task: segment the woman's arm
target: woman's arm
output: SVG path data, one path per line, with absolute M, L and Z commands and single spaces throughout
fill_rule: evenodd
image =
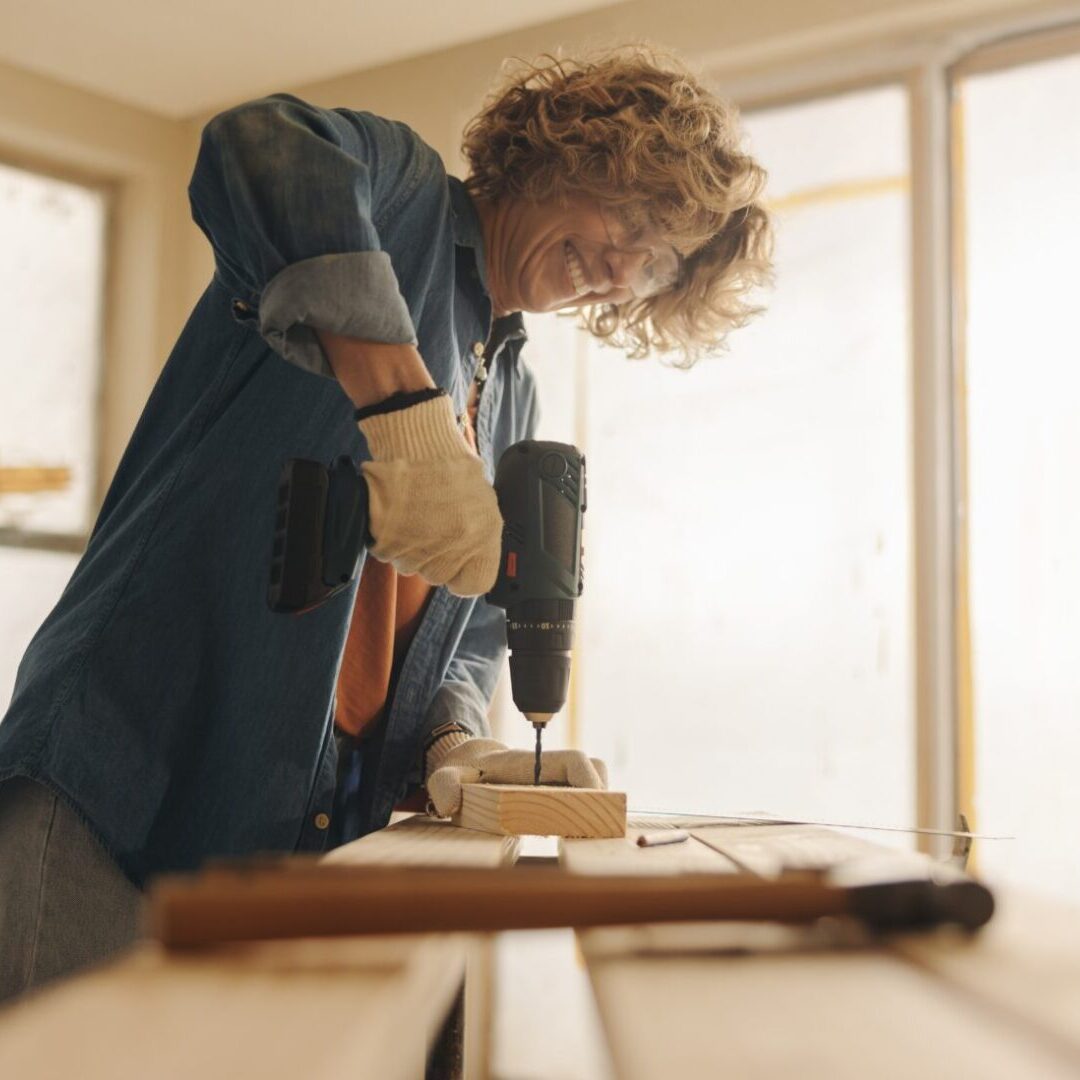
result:
M 442 170 L 435 154 L 404 126 L 366 113 L 319 109 L 287 95 L 274 95 L 224 112 L 207 123 L 189 189 L 193 217 L 213 246 L 217 276 L 237 299 L 258 310 L 260 333 L 275 351 L 304 369 L 332 378 L 334 371 L 316 336 L 316 328 L 344 338 L 386 345 L 409 345 L 417 341 L 411 317 L 378 230 L 379 223 L 420 184 Z M 353 360 L 341 355 L 342 371 L 352 371 Z M 409 367 L 413 358 L 402 355 L 401 363 Z
M 335 376 L 349 397 L 358 408 L 377 403 L 398 392 L 408 392 L 434 387 L 430 374 L 416 347 L 408 344 L 389 344 L 355 339 L 320 330 L 316 334 Z

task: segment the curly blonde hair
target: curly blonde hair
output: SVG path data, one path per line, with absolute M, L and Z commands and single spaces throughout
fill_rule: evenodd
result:
M 770 280 L 772 236 L 768 215 L 761 201 L 766 172 L 742 149 L 736 109 L 707 89 L 681 62 L 652 48 L 636 45 L 611 50 L 592 58 L 574 60 L 545 56 L 534 62 L 514 61 L 464 132 L 462 148 L 471 168 L 467 186 L 476 198 L 493 201 L 512 196 L 537 202 L 582 193 L 618 209 L 629 224 L 656 226 L 683 257 L 677 285 L 662 294 L 618 304 L 596 304 L 582 312 L 585 325 L 596 336 L 638 358 L 653 352 L 678 353 L 682 366 L 724 345 L 727 334 L 761 310 L 747 298 L 751 289 Z

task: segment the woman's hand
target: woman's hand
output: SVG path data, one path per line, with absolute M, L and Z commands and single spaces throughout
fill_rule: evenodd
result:
M 371 554 L 404 574 L 418 574 L 432 585 L 445 585 L 458 596 L 479 596 L 494 587 L 501 555 L 502 520 L 494 490 L 485 477 L 482 463 L 459 430 L 449 396 L 373 415 L 359 422 L 373 460 L 361 466 L 368 486 Z M 340 384 L 358 408 L 370 407 L 398 394 L 434 389 L 434 384 L 415 346 L 367 342 L 318 331 L 318 338 Z
M 437 741 L 427 753 L 428 793 L 437 813 L 445 817 L 457 812 L 461 807 L 462 783 L 532 784 L 535 758 L 532 751 L 511 749 L 494 739 L 472 738 L 456 743 L 452 737 L 446 740 L 450 748 L 442 752 Z M 605 789 L 607 785 L 606 767 L 601 760 L 589 758 L 584 752 L 576 750 L 553 750 L 542 753 L 541 783 L 566 785 L 579 788 Z
M 392 564 L 401 574 L 418 574 L 433 585 L 444 585 L 460 597 L 486 594 L 495 584 L 501 556 L 503 523 L 494 489 L 487 481 L 481 461 L 466 442 L 456 422 L 450 397 L 443 395 L 398 410 L 371 416 L 358 422 L 373 459 L 361 466 L 368 487 L 369 531 L 374 541 L 369 551 L 375 558 Z

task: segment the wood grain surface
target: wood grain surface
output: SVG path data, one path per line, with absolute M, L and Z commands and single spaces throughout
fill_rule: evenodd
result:
M 642 848 L 636 842 L 639 835 L 663 829 L 631 819 L 625 836 L 608 839 L 587 839 L 564 838 L 560 843 L 560 861 L 565 868 L 578 873 L 611 875 L 634 874 L 653 874 L 672 875 L 693 873 L 720 874 L 736 873 L 738 869 L 733 862 L 693 835 L 681 843 Z
M 464 784 L 463 788 L 462 809 L 453 821 L 464 828 L 502 835 L 549 835 L 561 837 L 622 838 L 626 830 L 626 795 L 620 792 L 548 786 L 479 784 Z
M 493 868 L 512 864 L 517 858 L 520 842 L 517 836 L 500 835 L 460 828 L 448 821 L 416 815 L 333 850 L 321 862 L 332 865 L 373 866 L 411 866 Z

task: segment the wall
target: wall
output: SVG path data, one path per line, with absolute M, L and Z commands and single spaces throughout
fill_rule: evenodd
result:
M 177 122 L 5 65 L 0 65 L 0 159 L 108 185 L 114 194 L 105 378 L 102 396 L 102 486 L 107 483 L 154 380 L 188 312 L 208 281 L 212 266 L 207 243 L 189 219 L 185 189 L 205 115 Z M 839 49 L 914 40 L 947 26 L 961 28 L 1013 13 L 1052 11 L 1055 6 L 1036 0 L 955 0 L 911 4 L 910 0 L 758 0 L 754 4 L 700 0 L 632 0 L 626 3 L 376 68 L 298 87 L 282 87 L 321 105 L 364 108 L 408 122 L 442 154 L 452 171 L 462 171 L 457 149 L 461 128 L 481 100 L 503 59 L 645 38 L 673 48 L 724 81 L 748 72 L 777 70 Z

